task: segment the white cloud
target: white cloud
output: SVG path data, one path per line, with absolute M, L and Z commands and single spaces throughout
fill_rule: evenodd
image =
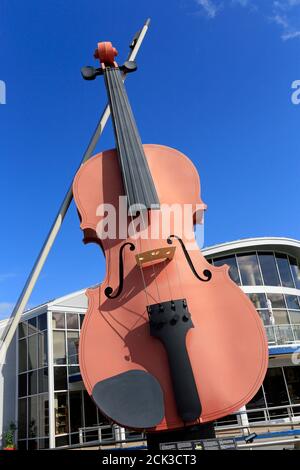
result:
M 282 34 L 282 39 L 286 41 L 287 40 L 291 39 L 300 38 L 300 31 L 290 31 L 292 32 L 287 32 Z
M 289 28 L 289 22 L 286 16 L 281 15 L 279 14 L 275 14 L 274 16 L 270 18 L 273 22 L 281 26 L 285 29 Z
M 300 0 L 277 0 L 273 1 L 273 6 L 276 8 L 283 10 L 287 10 L 292 8 L 295 6 L 300 5 Z
M 218 4 L 214 1 L 216 0 L 196 0 L 196 2 L 201 8 L 204 13 L 210 18 L 214 18 L 220 8 L 221 4 L 219 2 Z
M 273 2 L 272 15 L 270 18 L 270 20 L 280 26 L 282 31 L 281 34 L 281 38 L 285 41 L 291 39 L 299 38 L 300 34 L 299 27 L 296 26 L 295 19 L 296 19 L 294 11 L 295 11 L 295 7 L 300 6 L 300 0 L 277 0 Z
M 249 0 L 232 0 L 232 4 L 235 5 L 233 4 L 238 4 L 242 6 L 243 7 L 249 6 L 250 2 Z
M 274 23 L 281 29 L 281 38 L 285 41 L 296 38 L 300 38 L 300 16 L 295 15 L 295 11 L 296 9 L 300 10 L 300 0 L 267 0 L 263 2 L 259 0 L 194 0 L 199 7 L 201 12 L 205 13 L 210 18 L 215 18 L 218 13 L 227 6 L 234 8 L 238 6 L 245 8 L 250 11 L 260 12 L 265 18 L 265 19 Z

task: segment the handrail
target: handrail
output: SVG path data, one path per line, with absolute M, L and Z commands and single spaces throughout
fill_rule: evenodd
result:
M 231 416 L 243 414 L 248 414 L 254 412 L 273 411 L 277 411 L 275 410 L 290 408 L 290 409 L 300 407 L 300 404 L 288 404 L 284 405 L 273 407 L 256 408 L 254 409 L 240 410 L 231 414 L 233 415 Z
M 217 427 L 216 430 L 218 432 L 226 431 L 230 431 L 242 429 L 257 428 L 270 428 L 275 427 L 273 428 L 286 427 L 291 427 L 300 426 L 300 421 L 295 422 L 277 423 L 269 423 L 267 422 L 264 424 L 249 423 L 248 425 L 244 425 L 232 426 L 233 427 L 227 426 Z
M 227 432 L 237 433 L 237 435 L 232 437 L 241 437 L 246 434 L 250 434 L 251 430 L 256 429 L 271 428 L 287 428 L 292 431 L 296 428 L 300 426 L 300 420 L 293 421 L 293 409 L 299 408 L 300 412 L 300 404 L 293 405 L 287 405 L 265 408 L 256 408 L 252 410 L 240 410 L 232 415 L 242 415 L 251 413 L 260 412 L 273 411 L 285 409 L 289 409 L 287 418 L 282 419 L 289 419 L 285 422 L 277 423 L 272 420 L 262 420 L 258 423 L 249 421 L 247 424 L 235 425 L 226 425 L 226 424 L 219 426 L 216 422 L 215 429 L 216 433 L 222 436 Z M 120 427 L 116 425 L 101 425 L 79 428 L 80 443 L 76 445 L 76 447 L 85 446 L 108 446 L 128 444 L 138 442 L 142 442 L 146 440 L 146 436 L 143 432 L 138 436 L 136 431 L 134 436 L 130 437 L 126 431 L 126 439 L 120 439 Z M 296 442 L 300 442 L 300 438 L 285 440 L 273 441 L 275 438 L 269 437 L 265 438 L 273 440 L 261 443 L 237 444 L 237 448 L 241 448 L 249 449 L 253 447 L 257 447 L 277 445 Z M 98 436 L 98 440 L 89 441 L 85 441 L 86 434 L 94 431 Z M 111 436 L 106 438 L 102 439 L 102 432 L 106 430 L 111 430 Z M 75 444 L 74 446 L 63 447 L 66 448 L 75 448 Z
M 245 449 L 252 450 L 252 448 L 281 445 L 288 444 L 296 443 L 300 443 L 300 438 L 291 438 L 293 439 L 289 439 L 274 441 L 269 441 L 256 443 L 242 444 L 237 444 L 237 448 L 240 449 Z
M 300 324 L 296 323 L 287 323 L 289 324 L 284 324 L 264 325 L 267 335 L 269 344 L 274 344 L 278 345 L 287 344 L 295 344 L 300 342 L 300 338 L 298 338 Z M 287 334 L 291 334 L 291 338 L 288 337 Z M 271 333 L 272 337 L 269 337 Z

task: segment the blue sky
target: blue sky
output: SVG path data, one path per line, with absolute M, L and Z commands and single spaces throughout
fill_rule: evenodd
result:
M 98 41 L 110 39 L 118 49 L 120 60 L 127 55 L 129 43 L 133 34 L 150 15 L 152 22 L 138 59 L 139 71 L 128 78 L 127 87 L 143 142 L 165 144 L 179 149 L 194 161 L 200 173 L 203 199 L 208 206 L 205 222 L 205 245 L 254 236 L 284 236 L 300 239 L 299 215 L 299 169 L 300 142 L 299 135 L 300 107 L 291 103 L 291 83 L 300 78 L 300 0 L 138 0 L 111 0 L 107 2 L 92 0 L 0 0 L 0 79 L 6 82 L 7 103 L 0 106 L 0 138 L 1 164 L 0 185 L 1 217 L 0 246 L 0 317 L 7 315 L 18 296 L 60 203 L 71 180 L 106 101 L 103 81 L 85 82 L 80 77 L 80 66 L 94 63 L 93 52 Z M 98 248 L 92 245 L 84 246 L 75 207 L 72 205 L 30 301 L 31 306 L 101 281 L 104 276 L 104 260 Z M 112 130 L 109 124 L 98 146 L 99 151 L 114 146 Z

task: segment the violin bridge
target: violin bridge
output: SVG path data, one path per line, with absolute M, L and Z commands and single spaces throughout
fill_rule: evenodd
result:
M 140 253 L 135 256 L 137 265 L 141 266 L 147 263 L 151 263 L 153 262 L 167 260 L 165 259 L 171 260 L 174 256 L 175 251 L 176 247 L 167 247 L 163 248 L 160 248 L 147 251 Z

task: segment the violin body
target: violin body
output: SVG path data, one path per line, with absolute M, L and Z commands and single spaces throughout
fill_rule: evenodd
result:
M 103 414 L 115 422 L 125 427 L 155 431 L 180 428 L 190 424 L 212 421 L 236 411 L 252 399 L 260 387 L 266 372 L 268 361 L 267 342 L 264 327 L 251 301 L 229 277 L 228 266 L 216 267 L 209 264 L 198 249 L 188 249 L 193 238 L 196 211 L 205 206 L 200 198 L 200 178 L 192 162 L 178 150 L 158 145 L 144 145 L 143 147 L 160 203 L 160 210 L 149 211 L 148 227 L 156 237 L 129 236 L 125 239 L 100 236 L 99 223 L 104 214 L 99 215 L 98 206 L 110 203 L 119 214 L 120 195 L 125 195 L 116 149 L 95 155 L 81 167 L 76 176 L 73 187 L 74 198 L 79 212 L 85 242 L 95 242 L 101 246 L 106 260 L 106 277 L 101 285 L 87 290 L 88 308 L 81 332 L 79 354 L 81 374 L 86 388 Z M 181 394 L 184 401 L 185 390 L 178 391 L 178 388 L 188 386 L 183 375 L 173 378 L 183 369 L 179 350 L 171 366 L 169 353 L 160 339 L 152 334 L 149 319 L 150 305 L 165 305 L 171 300 L 180 299 L 188 309 L 192 322 L 184 335 L 184 342 L 194 379 L 194 386 L 201 403 L 201 412 L 194 414 L 179 414 L 176 393 Z M 170 206 L 175 203 L 183 208 L 187 204 L 194 208 L 193 213 L 182 221 L 180 244 L 174 237 L 172 245 L 167 239 L 170 235 L 178 233 L 178 221 L 171 219 L 170 233 L 165 235 L 163 224 Z M 141 265 L 137 263 L 136 254 L 176 247 L 173 258 Z M 125 223 L 126 229 L 135 220 L 128 214 Z M 121 223 L 117 218 L 116 231 L 118 235 Z M 177 315 L 174 322 L 180 322 L 182 317 Z M 183 246 L 188 250 L 189 264 Z M 124 273 L 120 280 L 120 268 Z M 174 394 L 174 382 L 177 390 Z

